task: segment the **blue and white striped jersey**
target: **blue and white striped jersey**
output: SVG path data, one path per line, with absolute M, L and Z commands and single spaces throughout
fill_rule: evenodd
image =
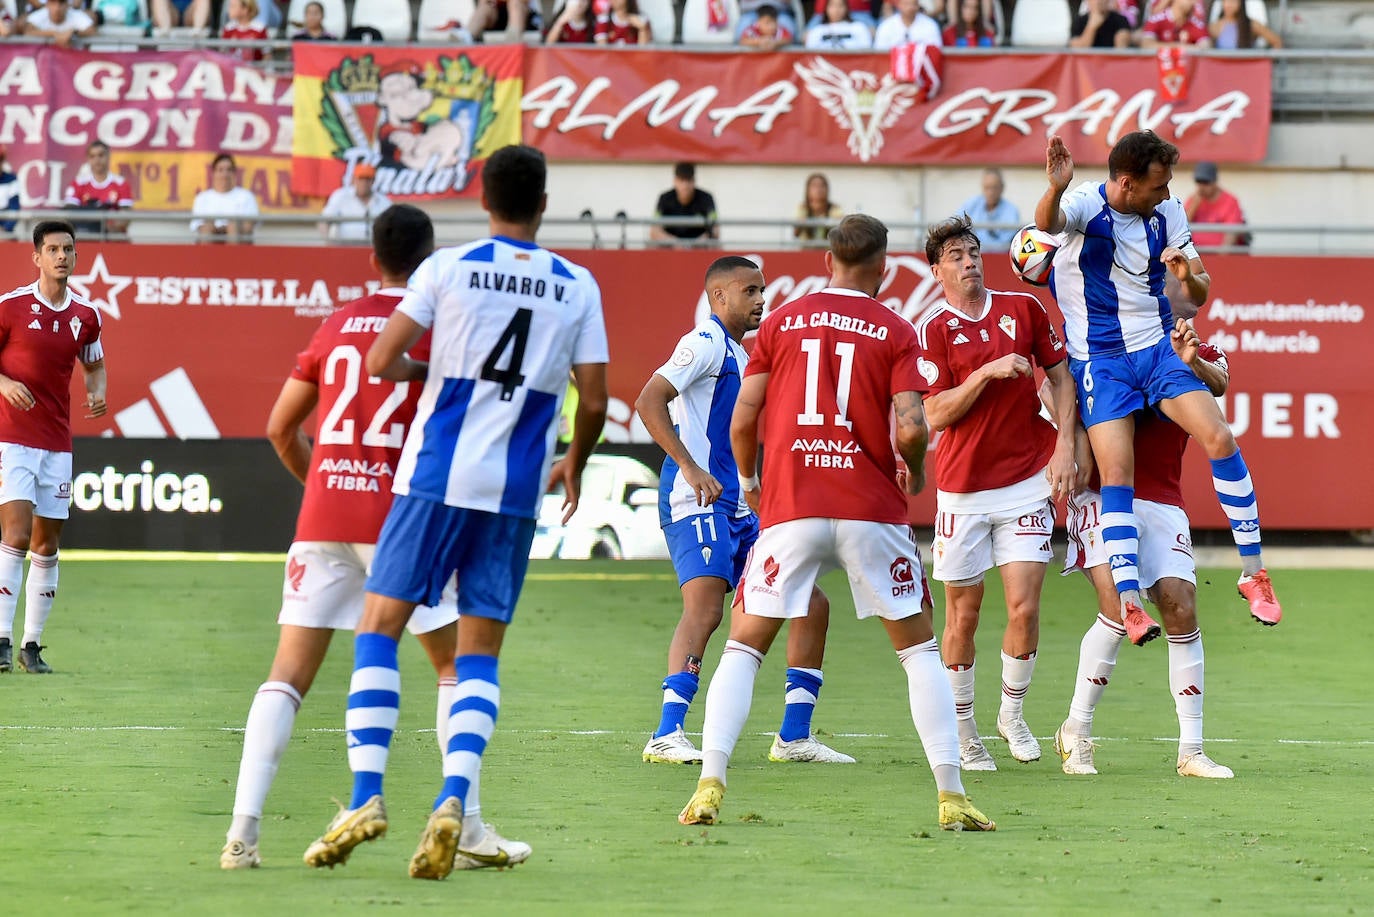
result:
M 723 512 L 739 518 L 752 513 L 739 490 L 737 468 L 730 445 L 730 421 L 748 356 L 744 348 L 727 333 L 722 322 L 713 315 L 680 339 L 670 359 L 655 372 L 672 384 L 679 394 L 669 407 L 678 435 L 694 460 L 719 480 L 724 490 L 713 506 L 697 506 L 695 493 L 681 475 L 677 464 L 670 456 L 664 459 L 660 484 L 660 523 L 664 525 L 700 514 Z
M 454 506 L 534 519 L 552 461 L 559 413 L 572 365 L 607 363 L 608 351 L 599 287 L 588 270 L 534 244 L 498 236 L 435 252 L 414 273 L 398 310 L 432 331 L 428 377 L 396 471 L 393 491 Z
M 1138 351 L 1155 345 L 1173 325 L 1170 305 L 1163 292 L 1167 269 L 1158 258 L 1166 247 L 1178 247 L 1188 259 L 1197 258 L 1182 202 L 1173 197 L 1161 203 L 1150 218 L 1117 212 L 1107 204 L 1105 184 L 1086 182 L 1064 195 L 1060 207 L 1066 219 L 1066 242 L 1056 251 L 1051 288 L 1065 317 L 1065 336 L 1069 355 L 1080 360 Z

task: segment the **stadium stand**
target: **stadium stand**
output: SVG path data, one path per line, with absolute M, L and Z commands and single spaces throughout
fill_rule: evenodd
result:
M 719 29 L 710 29 L 708 19 L 708 0 L 685 0 L 682 16 L 682 43 L 689 45 L 733 45 L 735 40 L 735 31 L 740 18 L 740 12 L 737 0 L 721 0 L 728 18 L 725 26 Z
M 1018 0 L 1012 13 L 1010 29 L 1010 44 L 1015 47 L 1062 47 L 1066 45 L 1070 36 L 1072 21 L 1070 8 L 1066 0 Z
M 378 30 L 387 41 L 400 42 L 409 41 L 413 35 L 413 20 L 411 6 L 407 3 L 398 3 L 393 0 L 354 0 L 351 23 L 352 27 L 369 26 Z
M 348 12 L 344 0 L 318 0 L 324 8 L 324 29 L 337 36 L 342 36 L 348 28 Z M 289 36 L 298 27 L 293 24 L 302 22 L 304 17 L 304 9 L 309 0 L 292 0 L 286 18 L 287 19 L 285 34 Z

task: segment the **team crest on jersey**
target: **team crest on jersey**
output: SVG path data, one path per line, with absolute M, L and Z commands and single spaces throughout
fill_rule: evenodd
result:
M 694 359 L 694 353 L 689 347 L 681 347 L 675 353 L 671 361 L 674 366 L 684 367 L 690 365 Z
M 951 329 L 956 329 L 960 327 L 960 320 L 956 317 L 947 320 L 947 326 Z
M 79 317 L 74 316 L 69 323 L 73 336 L 74 340 L 79 340 L 82 324 L 82 323 Z
M 981 341 L 986 343 L 990 340 L 988 331 L 985 329 L 979 329 L 979 334 Z
M 287 577 L 293 591 L 300 591 L 303 579 L 306 572 L 306 564 L 294 557 L 288 558 L 287 573 Z
M 58 333 L 60 329 L 60 319 L 54 319 L 53 324 L 53 333 Z
M 998 327 L 1014 341 L 1016 338 L 1016 321 L 1014 317 L 1004 314 L 999 318 Z
M 31 309 L 34 314 L 37 314 L 41 312 L 42 308 L 38 303 L 31 303 Z
M 710 546 L 702 546 L 701 553 L 704 563 L 709 564 L 713 553 Z

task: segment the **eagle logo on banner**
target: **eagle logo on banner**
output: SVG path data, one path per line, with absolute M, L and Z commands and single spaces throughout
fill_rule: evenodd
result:
M 868 162 L 880 152 L 884 144 L 883 130 L 892 127 L 915 104 L 927 98 L 938 84 L 938 75 L 933 85 L 928 82 L 903 82 L 887 72 L 880 77 L 869 71 L 860 70 L 844 71 L 818 55 L 809 63 L 794 63 L 794 71 L 801 77 L 804 87 L 835 120 L 840 127 L 849 131 L 848 148 L 861 162 Z

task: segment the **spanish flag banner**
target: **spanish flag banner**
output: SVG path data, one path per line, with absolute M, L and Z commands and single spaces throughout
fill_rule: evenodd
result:
M 300 42 L 294 46 L 292 186 L 295 193 L 323 196 L 350 182 L 355 167 L 366 164 L 376 170 L 375 189 L 395 201 L 477 196 L 482 163 L 498 148 L 521 141 L 523 45 L 483 46 L 454 48 L 384 47 Z

